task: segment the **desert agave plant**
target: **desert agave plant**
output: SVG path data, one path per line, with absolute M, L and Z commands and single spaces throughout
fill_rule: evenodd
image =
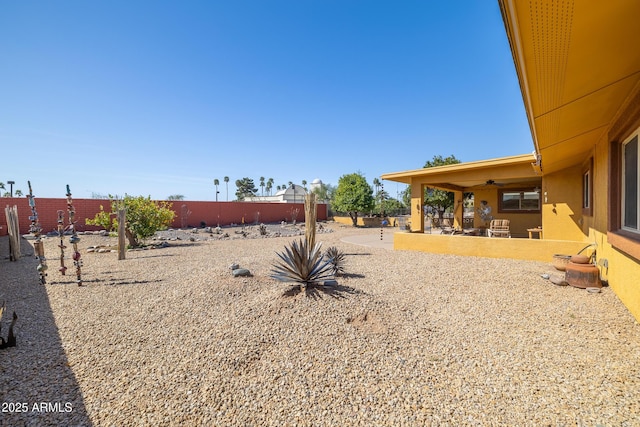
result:
M 317 243 L 310 249 L 307 241 L 302 239 L 298 242 L 295 241 L 291 243 L 290 247 L 285 247 L 285 253 L 277 253 L 281 261 L 273 265 L 272 273 L 271 277 L 277 280 L 287 282 L 298 282 L 302 290 L 309 286 L 316 286 L 320 285 L 322 281 L 333 278 L 333 269 L 331 263 L 325 260 L 321 251 L 321 243 Z
M 328 248 L 325 254 L 325 258 L 327 259 L 331 266 L 334 276 L 344 274 L 345 254 L 335 246 L 331 246 L 333 247 Z

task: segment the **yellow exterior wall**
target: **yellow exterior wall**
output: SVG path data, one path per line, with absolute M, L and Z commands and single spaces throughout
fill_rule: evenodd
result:
M 542 225 L 542 219 L 540 213 L 521 213 L 517 214 L 504 215 L 500 216 L 510 220 L 510 226 L 512 237 L 528 237 L 527 229 L 531 228 L 535 228 Z M 546 238 L 546 237 L 543 233 L 543 237 Z
M 640 321 L 640 276 L 640 264 L 638 260 L 634 259 L 615 249 L 607 242 L 606 234 L 592 229 L 590 235 L 591 239 L 598 244 L 596 253 L 597 261 L 600 266 L 602 280 L 607 280 L 610 287 L 635 318 Z M 608 268 L 602 266 L 606 261 Z
M 352 226 L 353 223 L 350 217 L 346 216 L 334 216 L 333 219 L 336 222 L 345 225 Z M 398 223 L 398 218 L 392 216 L 386 218 L 389 222 L 389 226 L 393 226 Z M 362 216 L 358 216 L 357 225 L 361 227 L 368 226 Z M 376 218 L 375 227 L 379 227 L 380 225 L 378 217 Z
M 494 218 L 499 219 L 497 197 L 497 191 L 493 190 L 485 189 L 478 189 L 474 191 L 474 207 L 475 211 L 474 218 L 474 227 L 477 228 L 483 227 L 488 229 L 489 225 L 489 221 L 483 221 L 478 214 L 477 210 L 481 205 L 481 201 L 486 201 L 488 206 L 491 208 L 491 215 Z
M 587 240 L 597 243 L 596 255 L 597 261 L 600 266 L 602 279 L 607 281 L 611 288 L 636 319 L 640 320 L 640 270 L 640 261 L 633 258 L 614 248 L 608 243 L 607 236 L 608 208 L 608 181 L 609 159 L 608 142 L 604 138 L 594 147 L 593 176 L 593 217 L 585 216 L 585 225 L 588 235 Z M 608 268 L 603 267 L 606 262 Z
M 607 208 L 608 202 L 608 181 L 609 145 L 605 140 L 601 140 L 594 149 L 593 154 L 593 177 L 592 181 L 593 193 L 593 217 L 585 217 L 585 230 L 589 230 L 591 227 L 604 232 L 607 230 L 608 214 Z
M 484 199 L 492 210 L 491 214 L 494 219 L 506 219 L 510 220 L 510 228 L 512 237 L 528 237 L 527 229 L 537 227 L 542 225 L 541 213 L 502 213 L 498 212 L 498 189 L 479 189 L 474 191 L 474 200 L 476 211 L 474 219 L 474 227 L 489 227 L 489 222 L 483 222 L 476 210 Z
M 587 236 L 582 229 L 582 167 L 574 167 L 552 174 L 543 176 L 542 201 L 543 205 L 542 220 L 544 239 L 557 239 L 581 241 L 586 241 Z
M 411 250 L 432 253 L 449 254 L 495 258 L 505 258 L 544 261 L 551 263 L 554 254 L 576 254 L 585 247 L 584 241 L 566 241 L 562 240 L 552 241 L 551 240 L 495 238 L 445 235 L 401 232 L 396 232 L 394 236 L 394 250 Z
M 336 216 L 334 214 L 333 219 L 334 221 L 341 224 L 346 225 L 352 226 L 353 224 L 352 220 L 350 217 Z M 363 223 L 361 217 L 358 217 L 358 225 L 363 225 Z

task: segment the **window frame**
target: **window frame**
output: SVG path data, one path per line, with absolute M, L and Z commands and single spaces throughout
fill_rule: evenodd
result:
M 523 188 L 507 188 L 498 190 L 498 212 L 508 214 L 523 214 L 540 213 L 542 205 L 541 194 L 540 192 L 535 191 L 535 188 L 525 187 Z M 538 209 L 505 209 L 503 205 L 503 195 L 506 193 L 520 193 L 519 205 L 521 206 L 524 198 L 524 193 L 536 193 L 538 196 Z
M 586 216 L 593 216 L 593 192 L 594 194 L 593 185 L 593 156 L 583 165 L 582 182 L 582 214 Z
M 630 136 L 621 143 L 621 173 L 620 204 L 620 212 L 621 216 L 620 221 L 620 225 L 621 229 L 627 232 L 635 234 L 640 238 L 640 198 L 637 191 L 640 189 L 640 156 L 638 150 L 640 143 L 640 128 L 634 131 Z M 635 228 L 633 227 L 626 226 L 626 196 L 627 174 L 627 162 L 625 156 L 625 148 L 634 141 L 635 139 L 635 169 L 633 172 L 635 176 L 635 216 Z
M 607 242 L 615 249 L 640 261 L 640 235 L 622 228 L 622 194 L 622 143 L 631 139 L 635 135 L 640 133 L 640 85 L 630 95 L 618 113 L 617 117 L 609 130 L 607 137 L 609 144 L 607 180 L 608 180 L 607 197 Z

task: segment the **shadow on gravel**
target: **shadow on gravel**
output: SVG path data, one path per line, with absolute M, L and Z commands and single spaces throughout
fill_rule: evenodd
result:
M 67 275 L 67 279 L 65 280 L 61 280 L 47 281 L 48 285 L 54 286 L 61 285 L 76 285 L 77 287 L 77 282 L 75 278 L 75 276 Z M 84 280 L 83 278 L 82 282 L 83 286 L 85 286 L 90 283 L 94 283 L 99 282 L 99 279 L 94 279 Z
M 351 287 L 338 284 L 333 285 L 328 285 L 310 286 L 305 289 L 305 296 L 315 300 L 322 299 L 325 295 L 334 298 L 345 298 L 349 295 L 359 294 L 359 291 Z M 301 293 L 302 291 L 299 285 L 296 285 L 283 293 L 283 297 L 292 297 Z
M 8 254 L 9 248 L 8 237 L 4 236 L 0 238 L 0 300 L 5 300 L 7 312 L 17 312 L 18 318 L 15 329 L 17 340 L 16 347 L 0 350 L 0 396 L 2 396 L 2 413 L 0 417 L 0 424 L 13 426 L 70 425 L 92 426 L 79 386 L 67 359 L 49 302 L 46 286 L 41 285 L 36 269 L 38 262 L 34 257 L 25 255 L 13 262 L 3 259 L 3 254 Z M 33 254 L 33 248 L 27 240 L 21 238 L 21 253 L 26 254 Z
M 118 281 L 100 280 L 95 280 L 98 282 L 105 282 L 104 284 L 108 286 L 132 285 L 138 284 L 157 283 L 161 282 L 163 280 L 133 280 L 129 281 L 123 280 Z
M 348 256 L 370 256 L 373 254 L 369 253 L 346 253 L 343 255 Z
M 353 273 L 343 273 L 338 277 L 349 278 L 365 278 L 365 276 L 361 274 Z
M 172 254 L 156 254 L 152 255 L 144 255 L 136 256 L 135 258 L 131 257 L 127 259 L 131 260 L 144 259 L 159 257 L 173 257 L 176 255 Z

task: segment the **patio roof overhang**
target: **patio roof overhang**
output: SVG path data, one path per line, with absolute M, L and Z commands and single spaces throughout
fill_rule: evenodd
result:
M 635 87 L 640 84 L 640 33 L 637 28 L 640 15 L 640 1 L 619 0 L 597 1 L 553 0 L 499 0 L 501 10 L 516 69 L 536 151 L 540 155 L 543 173 L 547 174 L 580 164 L 592 155 L 593 147 L 607 132 Z
M 501 185 L 517 185 L 530 184 L 535 185 L 541 183 L 541 177 L 536 171 L 536 156 L 531 154 L 499 158 L 441 166 L 383 174 L 381 179 L 410 184 L 419 184 L 450 191 L 456 191 L 469 192 L 476 188 L 483 188 L 487 186 L 487 181 L 491 180 Z

